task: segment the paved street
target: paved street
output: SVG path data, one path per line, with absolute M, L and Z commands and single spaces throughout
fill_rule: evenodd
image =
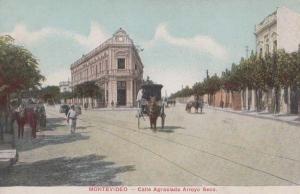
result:
M 19 162 L 14 166 L 0 172 L 0 185 L 26 185 L 39 186 L 82 185 L 218 185 L 300 185 L 300 131 L 299 127 L 276 121 L 261 119 L 214 110 L 204 109 L 204 114 L 189 114 L 185 112 L 183 104 L 167 109 L 166 128 L 154 133 L 149 128 L 149 120 L 142 121 L 142 129 L 137 128 L 136 112 L 127 110 L 119 111 L 86 111 L 79 117 L 77 133 L 71 136 L 63 114 L 58 113 L 58 108 L 47 107 L 48 124 L 47 129 L 38 133 L 38 138 L 32 141 L 27 138 L 17 143 L 19 150 Z

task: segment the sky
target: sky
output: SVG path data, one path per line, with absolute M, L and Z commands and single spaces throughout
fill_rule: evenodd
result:
M 57 85 L 61 81 L 67 81 L 70 77 L 70 65 L 84 54 L 89 52 L 110 37 L 121 27 L 125 30 L 138 46 L 144 49 L 140 54 L 144 67 L 144 77 L 149 76 L 153 81 L 164 85 L 164 91 L 170 94 L 186 86 L 192 86 L 195 82 L 202 81 L 208 69 L 209 74 L 219 73 L 230 67 L 233 62 L 237 63 L 240 59 L 246 55 L 246 45 L 250 50 L 255 48 L 254 26 L 279 7 L 284 6 L 300 13 L 300 0 L 25 0 L 0 0 L 0 35 L 9 34 L 15 39 L 16 44 L 22 45 L 29 49 L 39 61 L 42 74 L 48 79 L 42 85 Z

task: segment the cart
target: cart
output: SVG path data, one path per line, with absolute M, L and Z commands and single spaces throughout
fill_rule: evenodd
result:
M 140 128 L 140 124 L 142 119 L 145 120 L 145 117 L 149 115 L 149 111 L 148 104 L 150 102 L 150 98 L 153 97 L 157 98 L 156 99 L 156 101 L 159 107 L 159 112 L 160 112 L 159 116 L 161 119 L 161 128 L 164 128 L 165 122 L 165 116 L 166 118 L 165 109 L 165 101 L 162 100 L 161 94 L 161 90 L 163 86 L 164 85 L 156 84 L 144 84 L 146 85 L 142 85 L 141 87 L 143 91 L 142 99 L 138 103 L 137 120 L 138 118 L 138 128 Z

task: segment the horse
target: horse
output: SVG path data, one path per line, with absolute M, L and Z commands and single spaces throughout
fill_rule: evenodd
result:
M 15 117 L 17 122 L 18 128 L 18 139 L 23 138 L 24 132 L 24 128 L 25 124 L 29 124 L 32 130 L 32 138 L 36 138 L 37 119 L 37 113 L 35 109 L 33 108 L 21 108 L 20 110 L 15 112 Z
M 158 118 L 160 114 L 160 108 L 157 103 L 155 97 L 151 97 L 149 102 L 148 105 L 148 112 L 149 110 L 148 114 L 150 121 L 150 125 L 151 129 L 157 130 L 156 129 L 157 118 Z
M 196 113 L 198 113 L 198 109 L 200 108 L 202 114 L 203 104 L 203 102 L 198 100 L 193 100 L 195 101 L 190 101 L 186 104 L 186 108 L 185 110 L 189 113 L 191 113 L 191 108 L 194 107 Z

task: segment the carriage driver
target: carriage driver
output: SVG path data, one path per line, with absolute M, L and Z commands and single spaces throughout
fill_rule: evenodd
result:
M 139 108 L 141 107 L 141 103 L 143 98 L 143 89 L 141 88 L 138 92 L 136 102 L 137 100 L 137 104 Z

